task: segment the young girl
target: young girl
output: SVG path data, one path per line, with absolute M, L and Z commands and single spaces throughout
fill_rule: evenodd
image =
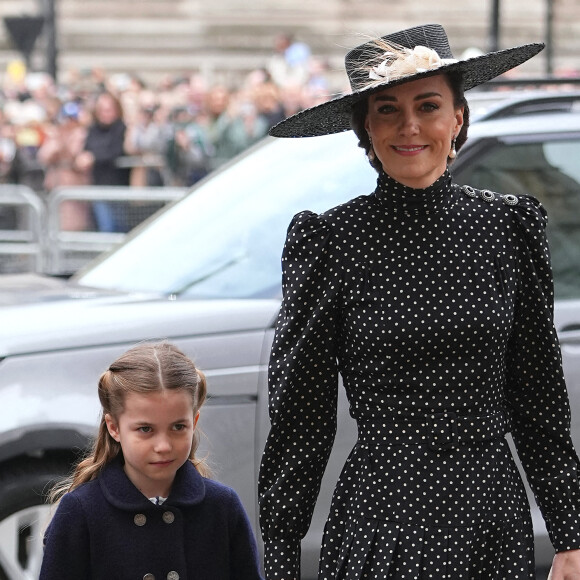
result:
M 201 580 L 260 579 L 256 543 L 246 514 L 236 493 L 231 489 L 207 478 L 208 468 L 194 456 L 198 443 L 196 428 L 200 409 L 206 397 L 205 377 L 180 350 L 166 342 L 140 344 L 119 357 L 100 378 L 98 390 L 102 413 L 99 431 L 90 455 L 78 464 L 70 479 L 53 490 L 51 500 L 61 500 L 45 535 L 45 550 L 40 580 L 60 579 L 184 580 L 193 578 Z

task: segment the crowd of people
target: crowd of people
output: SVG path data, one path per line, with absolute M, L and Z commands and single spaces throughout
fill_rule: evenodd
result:
M 155 84 L 147 83 L 136 75 L 107 73 L 101 70 L 69 71 L 62 83 L 56 84 L 47 74 L 6 75 L 0 87 L 0 183 L 25 184 L 42 196 L 60 186 L 106 185 L 139 186 L 190 186 L 263 137 L 274 124 L 304 108 L 328 100 L 333 91 L 329 84 L 324 63 L 312 55 L 309 46 L 280 33 L 271 55 L 262 68 L 251 71 L 236 87 L 213 82 L 197 72 L 178 75 L 168 75 Z M 61 207 L 61 228 L 69 230 L 81 230 L 96 226 L 100 231 L 119 231 L 121 226 L 115 222 L 105 203 L 88 206 L 85 202 L 67 201 Z

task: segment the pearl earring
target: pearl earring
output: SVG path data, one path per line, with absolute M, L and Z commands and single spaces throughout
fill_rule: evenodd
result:
M 451 159 L 455 159 L 457 155 L 456 146 L 456 141 L 457 137 L 455 135 L 452 140 L 451 147 L 448 157 Z
M 369 149 L 367 153 L 367 156 L 370 162 L 374 161 L 376 157 L 374 150 L 370 133 L 367 132 L 367 133 L 369 140 L 369 145 L 370 143 Z

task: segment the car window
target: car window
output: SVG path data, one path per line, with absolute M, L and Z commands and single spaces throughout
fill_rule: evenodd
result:
M 580 138 L 519 143 L 499 142 L 471 158 L 468 164 L 455 173 L 455 178 L 459 183 L 503 193 L 530 194 L 539 199 L 548 212 L 548 223 L 547 232 L 552 258 L 556 299 L 580 298 L 580 209 Z
M 183 200 L 171 207 L 124 245 L 75 279 L 83 285 L 129 291 L 140 291 L 203 298 L 231 298 L 272 297 L 280 295 L 281 277 L 280 258 L 287 228 L 293 215 L 302 210 L 323 211 L 354 197 L 372 192 L 376 185 L 376 173 L 370 166 L 354 135 L 350 132 L 331 136 L 302 139 L 270 139 L 230 166 L 214 174 Z

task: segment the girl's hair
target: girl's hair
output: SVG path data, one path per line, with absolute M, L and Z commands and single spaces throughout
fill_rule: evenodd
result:
M 87 456 L 79 462 L 70 477 L 56 485 L 49 494 L 50 501 L 55 502 L 64 494 L 97 477 L 103 468 L 122 452 L 121 445 L 110 436 L 104 417 L 108 414 L 117 420 L 124 410 L 126 396 L 131 393 L 144 395 L 166 390 L 186 390 L 191 396 L 194 414 L 198 411 L 205 401 L 207 390 L 205 376 L 185 354 L 174 345 L 165 341 L 156 343 L 142 343 L 130 349 L 113 362 L 101 376 L 98 385 L 98 394 L 102 408 L 99 428 L 91 450 Z M 194 456 L 199 444 L 199 430 L 195 428 L 189 460 L 204 477 L 209 477 L 210 471 L 204 460 L 199 460 Z
M 443 75 L 448 81 L 453 94 L 454 102 L 455 107 L 464 107 L 463 120 L 463 125 L 456 139 L 455 148 L 458 152 L 467 139 L 467 135 L 470 119 L 470 113 L 468 104 L 464 94 L 462 74 L 457 72 L 443 73 Z M 370 139 L 365 127 L 365 123 L 368 110 L 368 97 L 354 104 L 351 115 L 351 126 L 359 140 L 358 146 L 364 149 L 367 156 L 371 147 Z M 373 160 L 368 159 L 372 167 L 378 172 L 382 170 L 382 164 L 376 155 Z M 452 162 L 452 158 L 448 158 L 448 164 Z

